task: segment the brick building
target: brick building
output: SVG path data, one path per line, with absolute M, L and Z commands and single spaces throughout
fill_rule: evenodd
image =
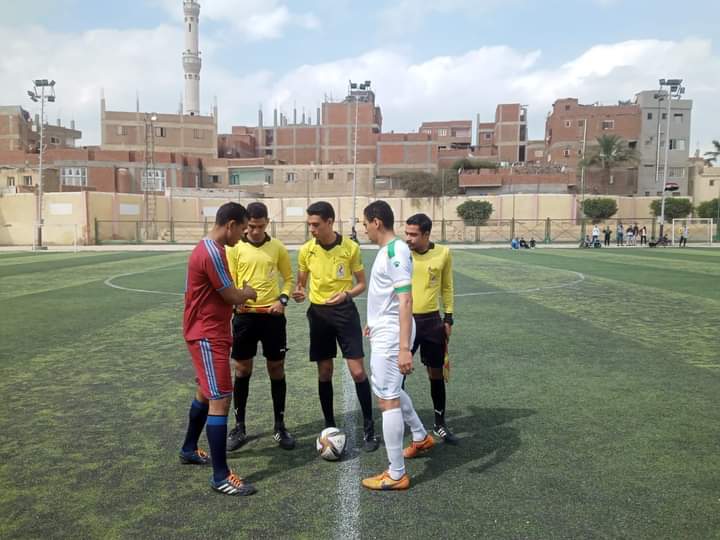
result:
M 553 103 L 551 113 L 547 116 L 545 132 L 546 136 L 545 159 L 550 163 L 563 165 L 571 169 L 576 169 L 578 163 L 582 157 L 583 141 L 586 141 L 586 151 L 602 135 L 617 135 L 625 139 L 632 148 L 636 148 L 641 129 L 640 108 L 636 103 L 623 102 L 610 106 L 595 104 L 588 105 L 580 104 L 577 98 L 558 99 Z
M 0 106 L 0 151 L 17 151 L 38 152 L 40 136 L 39 124 L 40 120 L 38 114 L 32 121 L 30 113 L 19 106 Z M 59 118 L 55 125 L 46 123 L 43 128 L 44 145 L 46 149 L 59 148 L 73 148 L 82 135 L 76 128 L 73 120 L 70 127 L 63 126 Z
M 509 163 L 521 163 L 527 161 L 527 107 L 516 103 L 514 104 L 498 104 L 496 109 L 494 122 L 480 122 L 479 114 L 477 121 L 477 140 L 474 155 L 480 158 Z

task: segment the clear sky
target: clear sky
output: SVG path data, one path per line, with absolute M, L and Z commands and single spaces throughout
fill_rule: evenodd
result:
M 313 112 L 326 95 L 341 99 L 349 79 L 372 80 L 383 113 L 385 130 L 415 130 L 423 120 L 491 118 L 498 102 L 520 102 L 529 106 L 530 137 L 542 138 L 545 116 L 556 98 L 574 96 L 586 103 L 611 103 L 632 97 L 639 90 L 656 88 L 659 77 L 678 77 L 686 80 L 686 97 L 695 100 L 691 149 L 709 147 L 711 139 L 720 139 L 720 19 L 716 2 L 691 0 L 685 2 L 612 0 L 447 0 L 443 1 L 397 0 L 393 2 L 336 0 L 201 0 L 200 47 L 202 52 L 201 109 L 207 115 L 214 96 L 218 97 L 221 132 L 236 124 L 255 124 L 259 105 L 269 120 L 276 105 L 289 115 L 294 104 Z M 0 0 L 0 30 L 6 50 L 0 57 L 0 104 L 21 104 L 34 113 L 34 106 L 24 95 L 32 78 L 50 77 L 56 79 L 58 99 L 49 112 L 50 121 L 75 119 L 87 145 L 99 143 L 99 94 L 104 89 L 110 110 L 134 110 L 137 91 L 144 111 L 176 112 L 183 86 L 181 59 L 183 37 L 181 0 L 127 0 L 120 2 L 89 0 Z

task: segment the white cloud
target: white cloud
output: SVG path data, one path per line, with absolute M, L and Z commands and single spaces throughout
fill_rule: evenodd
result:
M 228 25 L 235 31 L 232 38 L 253 41 L 272 39 L 276 39 L 282 36 L 288 28 L 295 26 L 306 29 L 317 29 L 320 24 L 319 20 L 313 13 L 292 13 L 285 4 L 277 0 L 201 0 L 200 21 L 201 26 L 205 20 Z M 175 20 L 182 20 L 183 16 L 182 4 L 175 0 L 157 0 Z
M 530 136 L 542 138 L 545 116 L 556 98 L 575 96 L 585 103 L 611 103 L 632 97 L 636 91 L 655 88 L 659 77 L 684 77 L 689 98 L 695 100 L 691 149 L 701 140 L 704 149 L 719 136 L 720 110 L 715 104 L 720 93 L 720 57 L 713 52 L 710 40 L 692 39 L 681 41 L 637 40 L 591 47 L 563 64 L 553 65 L 537 51 L 523 51 L 504 46 L 484 47 L 456 56 L 437 56 L 415 63 L 405 53 L 379 48 L 358 56 L 320 64 L 307 64 L 281 74 L 266 70 L 240 75 L 213 62 L 213 56 L 224 54 L 221 46 L 203 36 L 204 64 L 201 76 L 201 111 L 207 115 L 213 95 L 218 95 L 221 130 L 228 130 L 232 124 L 256 124 L 258 103 L 264 106 L 266 124 L 272 122 L 272 108 L 276 105 L 290 116 L 294 102 L 313 114 L 325 95 L 343 98 L 348 79 L 371 80 L 384 115 L 384 130 L 415 130 L 423 120 L 473 119 L 478 112 L 484 122 L 493 118 L 496 103 L 518 102 L 529 105 Z M 2 28 L 7 53 L 0 57 L 0 104 L 21 104 L 33 113 L 35 105 L 26 99 L 25 92 L 32 78 L 49 77 L 57 80 L 58 101 L 48 111 L 51 122 L 60 113 L 66 121 L 74 116 L 87 144 L 99 143 L 99 91 L 104 86 L 110 110 L 134 110 L 136 88 L 140 93 L 142 110 L 176 111 L 183 83 L 180 55 L 183 45 L 182 30 L 164 25 L 152 30 L 99 30 L 77 34 L 52 33 L 40 28 Z M 46 51 L 41 55 L 35 54 L 39 47 Z

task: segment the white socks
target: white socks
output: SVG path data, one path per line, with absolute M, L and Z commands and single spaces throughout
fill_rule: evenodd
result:
M 400 397 L 401 409 L 404 422 L 407 423 L 411 430 L 413 441 L 418 442 L 424 440 L 427 436 L 427 432 L 422 423 L 415 410 L 410 396 L 402 389 L 400 392 Z
M 396 408 L 388 410 L 382 412 L 382 425 L 384 441 L 390 465 L 389 469 L 390 475 L 393 480 L 398 480 L 405 474 L 405 470 L 403 452 L 403 439 L 404 433 L 403 410 Z

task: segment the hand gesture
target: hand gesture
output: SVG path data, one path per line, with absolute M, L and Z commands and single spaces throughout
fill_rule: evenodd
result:
M 294 301 L 298 302 L 296 303 L 301 303 L 305 300 L 306 296 L 305 292 L 305 288 L 303 287 L 299 284 L 298 283 L 291 295 Z
M 326 305 L 336 305 L 341 303 L 347 300 L 348 296 L 348 293 L 344 292 L 340 292 L 335 294 L 329 299 L 326 301 Z
M 256 300 L 257 296 L 257 292 L 249 285 L 247 281 L 243 282 L 243 288 L 239 291 L 245 300 L 244 301 L 252 300 L 252 301 Z
M 285 310 L 285 306 L 279 301 L 277 301 L 273 304 L 272 304 L 268 310 L 269 313 L 275 315 L 283 315 Z
M 412 354 L 409 349 L 401 349 L 398 356 L 398 364 L 401 374 L 406 375 L 412 373 L 413 369 L 413 358 Z

